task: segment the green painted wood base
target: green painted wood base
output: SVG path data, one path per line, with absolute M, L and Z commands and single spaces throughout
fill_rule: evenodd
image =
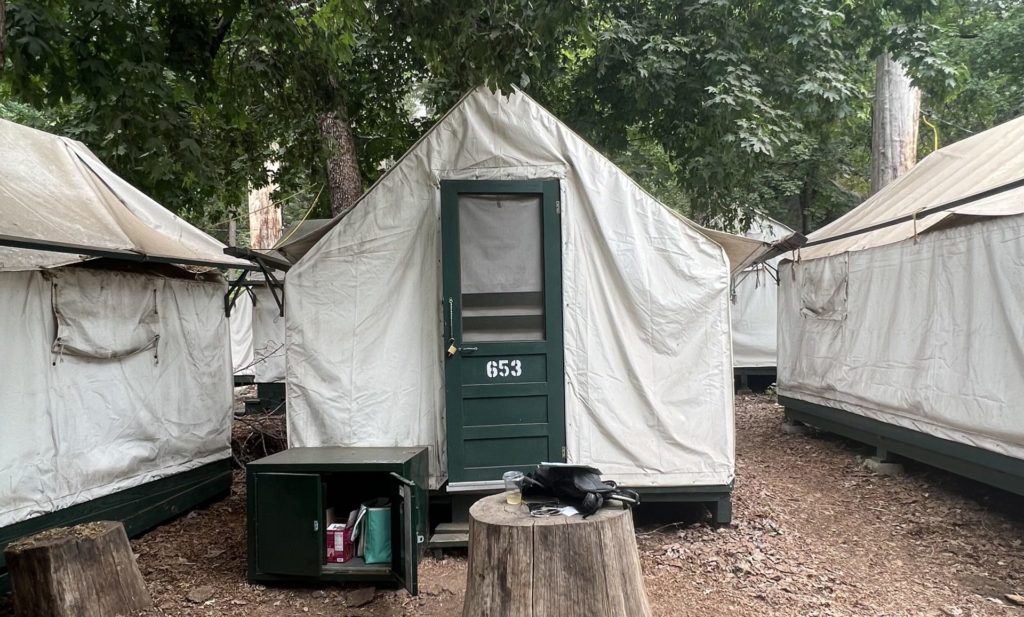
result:
M 704 504 L 711 514 L 713 523 L 717 525 L 727 525 L 731 523 L 732 517 L 731 497 L 733 488 L 731 485 L 706 485 L 696 486 L 635 488 L 641 497 L 641 509 L 644 503 L 695 503 Z M 463 524 L 468 525 L 468 515 L 469 509 L 475 501 L 491 493 L 459 493 L 453 494 L 435 490 L 436 496 L 431 500 L 438 503 L 449 501 L 451 508 L 451 519 L 455 525 Z M 466 543 L 448 543 L 443 548 L 458 547 L 465 547 Z M 435 548 L 432 541 L 430 548 Z
M 881 452 L 892 453 L 994 486 L 1024 496 L 1024 460 L 1011 457 L 973 446 L 932 436 L 918 431 L 901 427 L 846 411 L 780 395 L 779 404 L 785 407 L 786 419 L 799 422 L 876 447 Z
M 715 485 L 680 487 L 648 487 L 635 489 L 641 496 L 641 505 L 654 502 L 663 503 L 703 503 L 711 513 L 713 523 L 717 525 L 727 525 L 731 523 L 732 517 L 731 497 L 733 488 L 731 485 Z
M 268 413 L 272 412 L 275 414 L 284 415 L 286 407 L 286 387 L 284 383 L 272 383 L 256 382 L 256 399 L 249 400 L 245 401 L 245 413 Z
M 734 391 L 738 393 L 747 391 L 760 392 L 764 392 L 770 385 L 776 381 L 776 367 L 736 367 L 734 370 Z
M 232 481 L 231 459 L 228 458 L 57 511 L 0 528 L 0 594 L 10 590 L 3 550 L 8 543 L 53 527 L 68 526 L 99 520 L 121 520 L 129 537 L 135 536 L 200 505 L 226 497 L 230 492 Z

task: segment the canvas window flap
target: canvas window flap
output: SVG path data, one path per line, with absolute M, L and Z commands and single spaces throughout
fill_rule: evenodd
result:
M 98 273 L 85 270 L 63 270 L 49 275 L 52 295 L 52 306 L 57 326 L 52 352 L 59 355 L 70 355 L 100 359 L 124 358 L 157 347 L 161 331 L 160 316 L 157 307 L 157 298 L 162 282 L 159 278 L 129 277 L 110 272 Z
M 844 255 L 832 260 L 815 260 L 793 264 L 793 272 L 800 299 L 800 313 L 804 317 L 823 320 L 840 321 L 846 318 L 848 293 L 848 260 Z

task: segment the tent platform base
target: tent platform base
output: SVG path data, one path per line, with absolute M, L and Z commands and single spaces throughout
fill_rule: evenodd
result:
M 641 507 L 646 503 L 686 504 L 703 504 L 711 514 L 712 523 L 716 525 L 727 525 L 731 523 L 732 517 L 732 508 L 731 501 L 733 486 L 729 485 L 712 485 L 708 486 L 662 487 L 646 487 L 633 489 L 639 492 Z
M 684 504 L 702 504 L 709 510 L 714 525 L 728 525 L 732 519 L 732 508 L 731 503 L 732 485 L 708 485 L 706 486 L 660 487 L 636 488 L 641 497 L 641 509 L 645 503 Z M 434 528 L 427 547 L 437 555 L 447 549 L 467 547 L 469 538 L 469 508 L 478 500 L 495 492 L 450 493 L 440 490 L 431 493 L 431 503 L 436 506 L 445 505 L 450 507 L 451 522 L 441 523 Z
M 92 521 L 109 520 L 122 522 L 129 537 L 137 536 L 198 506 L 224 498 L 229 494 L 232 482 L 231 458 L 228 458 L 69 507 L 64 509 L 0 528 L 0 594 L 10 590 L 10 583 L 2 551 L 9 542 L 55 527 L 69 526 Z
M 285 407 L 286 387 L 284 383 L 270 383 L 256 382 L 256 398 L 245 400 L 245 413 L 266 413 L 285 414 Z
M 734 376 L 735 392 L 742 392 L 749 391 L 758 392 L 765 392 L 769 386 L 776 382 L 777 369 L 773 366 L 769 367 L 734 367 Z
M 850 412 L 780 395 L 779 402 L 785 409 L 785 419 L 802 423 L 876 447 L 879 451 L 894 454 L 929 465 L 1020 495 L 1024 495 L 1024 460 L 1011 457 L 966 444 L 936 437 L 917 431 L 869 418 Z

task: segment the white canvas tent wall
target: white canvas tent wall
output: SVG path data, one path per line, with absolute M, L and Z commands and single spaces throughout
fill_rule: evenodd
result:
M 444 179 L 560 179 L 561 205 L 567 459 L 594 464 L 610 477 L 633 486 L 729 485 L 734 475 L 731 349 L 729 315 L 730 262 L 726 250 L 698 228 L 653 199 L 610 162 L 530 98 L 519 92 L 507 97 L 480 89 L 465 97 L 386 174 L 345 217 L 324 227 L 321 240 L 287 273 L 286 288 L 289 445 L 430 446 L 431 489 L 440 486 L 447 476 L 440 296 L 439 182 Z M 763 250 L 763 243 L 718 234 L 741 262 Z
M 735 368 L 775 368 L 777 359 L 777 311 L 778 283 L 776 277 L 778 265 L 783 257 L 779 256 L 747 267 L 735 275 L 733 281 L 732 304 L 733 358 Z M 766 242 L 774 242 L 790 235 L 794 232 L 783 224 L 768 217 L 757 215 L 750 229 L 743 235 Z
M 278 304 L 270 288 L 257 277 L 252 286 L 240 291 L 230 314 L 233 367 L 235 375 L 251 375 L 253 383 L 283 383 L 285 379 L 284 343 L 285 335 L 285 323 Z
M 254 361 L 255 361 L 253 340 L 253 303 L 247 292 L 242 291 L 231 310 L 229 318 L 231 343 L 231 351 L 233 374 L 237 376 L 253 376 L 255 372 Z
M 266 285 L 262 275 L 249 275 L 246 279 L 254 284 L 246 286 L 247 291 L 240 293 L 231 314 L 233 364 L 236 375 L 251 375 L 254 383 L 283 383 L 285 379 L 285 321 L 272 291 Z M 323 227 L 330 223 L 331 219 L 305 219 L 284 229 L 281 238 L 273 248 L 265 251 L 257 251 L 279 258 L 285 263 L 297 261 L 322 237 Z M 285 277 L 285 271 L 275 270 L 274 275 L 279 281 Z
M 0 120 L 0 242 L 0 344 L 0 479 L 0 529 L 230 457 L 231 377 L 228 324 L 223 312 L 224 279 L 214 271 L 199 275 L 165 264 L 166 277 L 141 261 L 249 267 L 247 263 L 224 256 L 220 243 L 184 222 L 117 177 L 80 143 Z M 75 267 L 96 257 L 112 258 L 82 267 Z
M 252 286 L 252 334 L 254 357 L 254 381 L 258 383 L 280 383 L 285 381 L 285 319 L 280 313 L 280 309 L 270 289 L 266 285 Z
M 1024 428 L 1018 409 L 1024 393 L 1024 319 L 1024 174 L 1024 117 L 953 144 L 928 156 L 907 174 L 840 219 L 811 235 L 809 244 L 781 267 L 779 395 L 788 408 L 812 409 L 814 405 L 1010 457 L 1024 458 Z M 908 220 L 894 225 L 884 224 L 900 217 Z

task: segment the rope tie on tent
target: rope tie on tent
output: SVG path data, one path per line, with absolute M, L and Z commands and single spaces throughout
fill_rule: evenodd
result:
M 912 235 L 914 245 L 918 245 L 918 231 L 917 226 L 918 214 L 924 209 L 923 208 L 916 210 L 913 214 L 912 223 L 913 221 L 913 237 Z
M 52 363 L 52 367 L 63 361 L 64 343 L 61 336 L 57 336 L 55 342 L 57 345 L 56 357 Z M 60 311 L 57 302 L 57 284 L 55 281 L 51 286 L 51 304 L 55 314 L 59 314 Z
M 51 365 L 56 366 L 58 363 L 63 361 L 64 343 L 60 336 L 56 340 L 58 347 L 56 355 L 58 356 L 56 358 Z

